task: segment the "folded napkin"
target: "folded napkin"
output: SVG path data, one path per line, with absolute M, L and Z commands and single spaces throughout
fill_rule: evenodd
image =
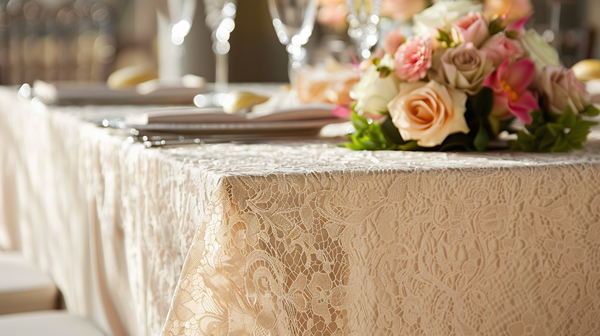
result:
M 333 105 L 323 104 L 311 104 L 292 107 L 268 110 L 266 109 L 260 109 L 243 115 L 226 113 L 220 108 L 173 107 L 155 109 L 139 115 L 130 115 L 125 119 L 125 123 L 132 126 L 139 125 L 146 125 L 160 123 L 205 123 L 210 124 L 225 123 L 257 123 L 292 122 L 312 120 L 322 120 L 329 119 L 333 122 L 339 120 L 332 113 Z

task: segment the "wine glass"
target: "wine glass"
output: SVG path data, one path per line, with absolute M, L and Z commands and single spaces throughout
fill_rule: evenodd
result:
M 347 19 L 349 24 L 348 34 L 354 41 L 358 51 L 360 60 L 368 59 L 371 55 L 371 49 L 378 41 L 377 27 L 379 22 L 379 13 L 381 5 L 381 0 L 347 0 L 347 5 L 349 10 L 349 14 Z
M 159 31 L 168 35 L 168 42 L 163 38 L 159 39 L 159 43 L 166 43 L 159 47 L 159 59 L 160 63 L 159 72 L 160 81 L 179 84 L 183 76 L 182 63 L 182 57 L 184 53 L 183 43 L 191 28 L 196 7 L 196 0 L 159 0 L 157 4 L 159 23 Z
M 235 28 L 236 6 L 236 0 L 204 0 L 205 5 L 206 23 L 212 32 L 213 48 L 216 58 L 216 66 L 215 89 L 216 93 L 224 93 L 227 91 L 228 79 L 228 54 L 230 50 L 229 38 L 231 33 Z
M 275 30 L 279 41 L 284 44 L 289 55 L 289 78 L 293 89 L 296 89 L 297 81 L 297 73 L 307 59 L 307 53 L 303 46 L 307 43 L 309 38 L 312 34 L 318 4 L 318 0 L 269 0 L 269 8 Z

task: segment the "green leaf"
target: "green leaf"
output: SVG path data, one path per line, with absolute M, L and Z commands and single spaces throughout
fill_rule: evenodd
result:
M 600 114 L 600 110 L 597 108 L 592 104 L 591 104 L 587 106 L 586 107 L 583 112 L 585 114 L 591 117 L 596 116 L 597 116 Z
M 561 116 L 559 117 L 557 122 L 563 125 L 568 128 L 570 128 L 574 127 L 577 119 L 576 117 L 577 117 L 572 111 L 570 107 L 566 109 L 565 110 Z
M 439 148 L 440 151 L 463 150 L 470 151 L 476 150 L 473 144 L 473 137 L 463 133 L 455 133 L 448 136 Z
M 555 144 L 557 140 L 557 136 L 552 134 L 553 133 L 548 132 L 542 139 L 540 145 L 539 143 L 539 148 L 543 149 L 544 148 L 548 148 Z
M 385 136 L 392 142 L 399 145 L 402 145 L 406 143 L 402 138 L 399 132 L 399 131 L 394 124 L 391 117 L 388 116 L 385 121 L 381 126 L 382 131 Z
M 494 93 L 492 89 L 487 87 L 483 87 L 481 91 L 476 95 L 473 101 L 473 110 L 475 114 L 479 119 L 484 120 L 491 114 L 493 108 L 494 100 Z
M 367 118 L 360 116 L 354 112 L 352 112 L 350 118 L 353 124 L 353 125 L 357 132 L 361 132 L 369 127 L 369 124 Z
M 513 30 L 509 30 L 505 32 L 506 37 L 507 37 L 514 40 L 518 38 L 519 37 L 519 33 L 517 31 Z
M 382 60 L 378 58 L 374 58 L 376 59 L 373 59 L 373 63 L 375 66 L 379 66 L 379 65 L 381 61 Z
M 419 146 L 417 143 L 417 141 L 410 141 L 403 145 L 399 146 L 400 149 L 406 151 L 414 151 L 423 150 L 424 148 Z
M 492 130 L 495 135 L 498 135 L 503 128 L 500 121 L 497 116 L 491 115 L 488 117 L 488 121 Z
M 549 150 L 552 152 L 566 152 L 571 149 L 569 145 L 569 142 L 564 135 L 561 134 L 556 140 L 556 142 L 554 146 Z
M 375 69 L 380 73 L 380 77 L 383 78 L 384 78 L 390 75 L 392 71 L 391 70 L 391 69 L 385 66 L 379 66 Z
M 496 35 L 497 33 L 501 32 L 506 29 L 506 23 L 501 17 L 497 17 L 497 18 L 491 21 L 489 27 L 489 32 L 490 36 Z
M 533 134 L 536 138 L 541 139 L 547 134 L 549 133 L 549 130 L 547 125 L 544 125 L 534 130 Z
M 482 151 L 486 149 L 489 142 L 489 137 L 488 133 L 483 125 L 480 125 L 479 131 L 478 132 L 474 140 L 474 144 L 477 151 Z
M 451 36 L 446 32 L 444 30 L 438 29 L 439 36 L 437 38 L 438 41 L 443 42 L 448 42 L 448 43 L 452 41 Z
M 549 131 L 552 135 L 557 136 L 560 134 L 564 134 L 563 133 L 565 129 L 565 126 L 561 124 L 557 123 L 549 123 L 548 122 L 547 127 Z

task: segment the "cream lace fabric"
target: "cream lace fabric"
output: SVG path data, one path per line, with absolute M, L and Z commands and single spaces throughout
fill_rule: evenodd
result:
M 124 113 L 117 108 L 43 108 L 15 100 L 13 92 L 0 91 L 0 116 L 0 146 L 3 232 L 0 246 L 19 248 L 53 274 L 72 312 L 87 316 L 117 335 L 532 335 L 600 335 L 600 133 L 593 135 L 585 150 L 566 154 L 357 152 L 317 143 L 247 145 L 225 144 L 148 150 L 80 120 L 91 115 Z M 15 235 L 14 224 L 22 228 Z

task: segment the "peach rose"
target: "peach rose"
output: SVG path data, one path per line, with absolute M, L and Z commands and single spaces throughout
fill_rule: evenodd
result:
M 562 114 L 566 107 L 570 106 L 573 112 L 577 114 L 585 109 L 586 106 L 590 104 L 590 96 L 586 90 L 585 86 L 576 78 L 572 70 L 564 68 L 560 66 L 553 66 L 549 65 L 544 68 L 540 82 L 541 89 L 540 90 L 543 96 L 543 101 L 546 108 L 556 114 Z
M 466 43 L 470 42 L 478 48 L 489 36 L 488 24 L 480 12 L 472 12 L 467 15 L 459 19 L 452 24 L 452 30 L 451 28 L 452 37 L 455 42 Z
M 463 92 L 432 80 L 428 82 L 400 83 L 400 93 L 387 105 L 394 124 L 399 130 L 403 140 L 418 140 L 418 145 L 424 147 L 434 147 L 441 144 L 451 134 L 461 132 L 467 134 L 470 130 L 464 116 L 466 109 L 467 95 Z
M 508 20 L 511 22 L 516 21 L 526 16 L 533 11 L 531 0 L 486 0 L 484 3 L 484 12 L 487 17 L 500 16 L 508 14 Z
M 509 59 L 511 62 L 519 59 L 524 56 L 525 52 L 522 46 L 517 40 L 511 39 L 502 34 L 503 35 L 496 35 L 491 37 L 481 46 L 480 50 L 486 53 L 488 58 L 493 60 L 494 67 L 498 67 L 504 60 Z
M 382 17 L 388 17 L 396 21 L 407 21 L 411 19 L 413 15 L 419 13 L 424 10 L 427 6 L 426 1 L 422 0 L 382 0 L 381 6 L 380 13 Z

